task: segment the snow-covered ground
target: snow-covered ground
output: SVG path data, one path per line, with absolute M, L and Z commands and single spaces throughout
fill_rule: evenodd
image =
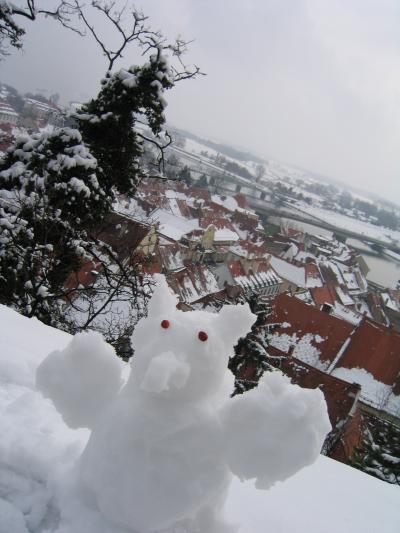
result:
M 254 175 L 255 171 L 256 163 L 253 161 L 245 161 L 231 157 L 208 146 L 192 139 L 186 138 L 185 143 L 184 150 L 191 153 L 198 155 L 203 155 L 207 152 L 209 159 L 214 158 L 219 155 L 224 157 L 228 161 L 233 162 L 245 168 Z
M 328 210 L 317 207 L 310 206 L 304 203 L 297 202 L 296 207 L 297 209 L 327 223 L 331 224 L 339 229 L 342 229 L 355 232 L 359 234 L 361 239 L 363 235 L 367 238 L 377 239 L 389 244 L 393 242 L 398 243 L 400 242 L 400 232 L 379 226 L 375 226 L 375 225 Z
M 400 519 L 400 491 L 398 487 L 384 483 L 355 469 L 321 455 L 315 464 L 302 470 L 290 479 L 274 487 L 267 493 L 254 491 L 250 483 L 241 484 L 238 480 L 234 480 L 226 507 L 226 513 L 232 521 L 242 524 L 237 533 L 339 533 L 398 533 Z
M 0 443 L 0 533 L 134 533 L 128 527 L 111 525 L 80 492 L 71 492 L 73 466 L 80 457 L 90 435 L 88 429 L 69 429 L 51 401 L 43 397 L 37 390 L 35 380 L 36 369 L 52 350 L 62 350 L 50 372 L 55 377 L 54 371 L 61 360 L 65 370 L 59 377 L 59 384 L 53 382 L 59 400 L 66 400 L 62 390 L 68 383 L 68 372 L 74 372 L 74 366 L 88 373 L 95 365 L 83 366 L 76 360 L 65 349 L 72 338 L 67 334 L 45 326 L 35 319 L 28 319 L 0 305 L 0 425 L 2 432 Z M 339 531 L 357 533 L 397 533 L 400 520 L 400 490 L 322 456 L 312 466 L 303 469 L 293 477 L 267 491 L 257 491 L 251 482 L 241 483 L 236 479 L 231 485 L 225 507 L 226 520 L 240 524 L 239 533 L 289 532 L 328 533 Z M 90 405 L 90 394 L 82 404 L 82 413 L 93 417 L 97 404 Z M 98 377 L 108 374 L 108 363 L 99 359 Z M 197 329 L 199 317 L 185 312 L 185 319 Z M 209 335 L 212 339 L 218 317 L 214 316 L 210 323 Z M 155 386 L 155 374 L 145 379 L 147 388 Z M 173 335 L 176 322 L 175 316 L 167 316 L 171 321 Z M 278 397 L 282 388 L 279 379 L 275 385 Z M 246 442 L 247 430 L 245 426 L 240 442 Z M 294 399 L 299 406 L 297 389 L 293 388 Z M 71 382 L 78 389 L 83 378 Z M 182 381 L 184 374 L 179 373 L 173 378 Z M 75 403 L 73 418 L 80 412 Z M 199 349 L 208 344 L 196 341 Z M 175 366 L 170 370 L 176 372 L 181 367 Z M 280 471 L 282 466 L 277 461 L 276 468 Z M 151 343 L 149 332 L 143 331 Z M 96 385 L 104 389 L 100 379 Z M 212 533 L 204 528 L 201 533 Z M 161 308 L 163 317 L 167 308 Z

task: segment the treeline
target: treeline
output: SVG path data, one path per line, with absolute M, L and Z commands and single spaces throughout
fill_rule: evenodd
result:
M 380 226 L 384 226 L 394 230 L 396 230 L 400 227 L 398 214 L 393 210 L 383 209 L 375 204 L 361 199 L 355 198 L 345 190 L 338 198 L 339 205 L 343 208 L 357 210 L 373 220 L 370 221 Z
M 187 131 L 181 130 L 177 130 L 185 137 L 191 139 L 212 149 L 226 156 L 242 161 L 253 161 L 260 164 L 265 163 L 262 159 L 249 152 L 242 151 L 225 144 L 221 144 L 208 140 L 201 138 L 194 134 Z

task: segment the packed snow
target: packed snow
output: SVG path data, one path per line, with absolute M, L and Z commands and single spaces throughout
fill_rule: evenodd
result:
M 293 346 L 293 351 L 292 356 L 322 371 L 326 371 L 329 365 L 327 363 L 320 360 L 321 351 L 312 343 L 319 343 L 326 339 L 318 335 L 315 335 L 308 333 L 298 338 L 296 333 L 289 335 L 285 333 L 280 333 L 276 332 L 269 336 L 269 342 L 271 345 L 284 353 L 288 353 Z
M 369 515 L 384 533 L 394 532 L 400 518 L 400 493 L 392 487 L 324 458 L 287 481 L 276 484 L 315 460 L 329 425 L 324 401 L 321 392 L 299 389 L 278 373 L 267 373 L 258 389 L 229 400 L 233 380 L 226 368 L 227 360 L 238 337 L 246 333 L 254 320 L 247 306 L 225 307 L 218 315 L 200 311 L 184 313 L 176 309 L 176 300 L 162 280 L 150 304 L 149 317 L 141 321 L 133 336 L 133 344 L 136 349 L 131 376 L 126 377 L 128 366 L 120 362 L 106 343 L 96 334 L 78 334 L 75 338 L 0 306 L 1 347 L 0 354 L 0 422 L 2 429 L 0 444 L 0 533 L 98 533 L 187 532 L 220 533 L 231 530 L 225 523 L 240 523 L 240 533 L 260 533 L 266 530 L 319 532 L 345 530 L 349 522 L 355 532 L 365 533 Z M 324 526 L 322 510 L 334 499 L 338 510 Z M 38 384 L 54 401 L 46 400 L 35 387 L 36 368 Z M 57 409 L 69 424 L 90 426 L 91 430 L 68 428 Z M 363 513 L 351 512 L 348 493 L 355 510 L 365 503 Z M 259 487 L 275 486 L 267 492 L 254 490 L 254 480 Z M 312 503 L 312 514 L 308 505 L 297 503 L 303 498 Z M 248 481 L 241 483 L 231 472 Z M 342 497 L 342 484 L 348 496 Z

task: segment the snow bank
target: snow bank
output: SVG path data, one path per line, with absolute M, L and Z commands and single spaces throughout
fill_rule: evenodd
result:
M 66 427 L 52 403 L 35 390 L 35 372 L 37 367 L 48 353 L 56 349 L 63 349 L 71 339 L 70 335 L 44 325 L 35 319 L 28 319 L 5 307 L 0 305 L 0 425 L 1 429 L 0 452 L 0 533 L 30 533 L 43 532 L 48 525 L 50 531 L 55 530 L 58 512 L 55 506 L 56 480 L 61 479 L 80 455 L 86 443 L 88 435 L 87 430 L 72 431 Z
M 6 383 L 10 383 L 34 389 L 36 368 L 49 352 L 66 346 L 71 338 L 68 334 L 44 325 L 35 318 L 31 319 L 24 317 L 0 304 L 0 325 L 1 329 L 0 342 L 0 386 Z
M 305 468 L 283 483 L 280 483 L 267 492 L 255 491 L 251 482 L 241 483 L 235 478 L 232 484 L 225 511 L 232 522 L 241 524 L 237 533 L 263 533 L 267 532 L 280 533 L 398 533 L 400 518 L 400 492 L 398 487 L 380 481 L 353 468 L 325 457 L 321 456 L 310 468 Z

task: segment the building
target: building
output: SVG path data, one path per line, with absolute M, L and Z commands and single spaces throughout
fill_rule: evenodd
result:
M 0 100 L 0 124 L 9 124 L 16 125 L 19 119 L 19 114 L 15 111 L 13 107 L 4 100 Z

